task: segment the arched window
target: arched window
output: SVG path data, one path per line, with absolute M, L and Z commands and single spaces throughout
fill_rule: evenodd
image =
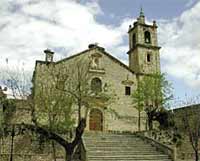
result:
M 132 38 L 132 42 L 133 48 L 136 44 L 136 36 L 137 35 L 133 34 Z
M 145 43 L 151 43 L 151 35 L 149 31 L 145 31 L 144 35 Z
M 91 90 L 96 93 L 98 93 L 102 91 L 102 83 L 100 79 L 98 78 L 93 78 L 91 82 Z

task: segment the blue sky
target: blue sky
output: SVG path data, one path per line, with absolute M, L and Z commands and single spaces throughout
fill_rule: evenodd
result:
M 166 1 L 156 0 L 109 0 L 98 0 L 100 6 L 101 6 L 102 10 L 105 14 L 106 15 L 97 17 L 97 20 L 101 21 L 102 23 L 106 23 L 111 24 L 109 23 L 119 24 L 120 20 L 127 17 L 127 16 L 132 17 L 137 17 L 138 15 L 138 11 L 141 7 L 142 5 L 143 9 L 144 7 L 145 15 L 152 19 L 171 19 L 177 16 L 178 16 L 187 9 L 193 6 L 197 1 L 193 0 L 168 0 Z M 115 18 L 112 17 L 112 15 L 115 15 Z
M 153 20 L 156 20 L 158 25 L 158 32 L 159 44 L 162 48 L 160 52 L 161 54 L 161 71 L 167 73 L 167 77 L 173 84 L 175 98 L 184 99 L 186 93 L 190 97 L 199 95 L 200 83 L 200 28 L 199 30 L 200 22 L 200 2 L 196 0 L 169 0 L 165 1 L 157 0 L 41 0 L 1 0 L 0 3 L 0 59 L 1 68 L 5 68 L 5 60 L 8 58 L 9 66 L 22 67 L 31 73 L 36 59 L 44 60 L 43 49 L 50 48 L 56 52 L 55 57 L 56 60 L 69 56 L 86 49 L 89 43 L 97 42 L 102 46 L 110 53 L 128 65 L 128 58 L 126 53 L 128 50 L 128 36 L 127 34 L 128 26 L 133 23 L 138 16 L 141 5 L 145 14 L 147 23 L 152 23 Z

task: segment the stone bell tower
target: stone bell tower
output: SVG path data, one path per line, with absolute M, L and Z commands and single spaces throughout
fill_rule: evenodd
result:
M 160 56 L 159 51 L 160 47 L 158 46 L 157 37 L 157 28 L 156 21 L 153 21 L 153 24 L 151 25 L 145 23 L 145 18 L 143 10 L 141 8 L 140 14 L 139 18 L 138 16 L 136 23 L 135 21 L 132 27 L 130 24 L 128 33 L 129 35 L 129 50 L 127 53 L 129 56 L 129 67 L 137 74 L 151 74 L 156 72 L 160 72 Z

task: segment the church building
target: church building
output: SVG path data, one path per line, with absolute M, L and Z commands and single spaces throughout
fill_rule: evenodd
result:
M 107 105 L 109 107 L 101 107 L 97 105 L 93 107 L 88 111 L 87 124 L 86 130 L 91 131 L 138 131 L 138 112 L 136 108 L 133 107 L 137 105 L 133 101 L 132 94 L 137 88 L 138 81 L 145 75 L 151 74 L 156 72 L 160 72 L 160 58 L 158 42 L 157 37 L 157 25 L 155 20 L 152 24 L 146 24 L 144 14 L 142 10 L 136 22 L 129 26 L 128 32 L 129 42 L 129 48 L 125 54 L 128 54 L 129 65 L 126 65 L 106 51 L 105 49 L 101 47 L 96 44 L 90 44 L 88 49 L 74 55 L 55 62 L 53 60 L 54 53 L 49 50 L 45 50 L 46 57 L 46 61 L 36 61 L 36 64 L 34 73 L 34 90 L 36 94 L 38 89 L 37 84 L 38 82 L 43 80 L 43 76 L 42 72 L 50 63 L 54 64 L 54 67 L 58 69 L 61 67 L 61 64 L 65 64 L 67 66 L 73 65 L 73 62 L 77 59 L 87 59 L 89 63 L 89 72 L 91 75 L 91 80 L 88 82 L 91 86 L 91 91 L 95 83 L 99 86 L 99 91 L 102 92 L 108 90 L 109 86 L 112 88 L 117 98 L 112 103 Z M 146 117 L 145 112 L 143 112 L 141 122 L 141 128 L 143 131 L 146 127 Z M 110 113 L 108 109 L 112 109 L 116 111 L 119 117 L 117 117 Z

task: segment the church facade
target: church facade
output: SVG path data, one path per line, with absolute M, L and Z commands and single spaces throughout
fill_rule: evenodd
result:
M 160 71 L 160 56 L 159 51 L 160 47 L 158 46 L 157 37 L 157 26 L 155 21 L 150 25 L 145 23 L 145 17 L 142 11 L 136 22 L 129 26 L 128 34 L 129 38 L 129 51 L 127 52 L 129 59 L 129 64 L 128 66 L 123 63 L 119 60 L 114 57 L 110 54 L 103 48 L 95 44 L 89 45 L 88 49 L 72 56 L 55 62 L 53 61 L 53 57 L 54 53 L 49 50 L 45 50 L 46 56 L 46 61 L 36 61 L 35 71 L 34 78 L 34 92 L 36 95 L 38 89 L 37 84 L 45 79 L 42 78 L 47 77 L 42 73 L 48 68 L 48 64 L 54 64 L 54 67 L 58 69 L 63 67 L 63 63 L 67 67 L 73 66 L 74 62 L 78 59 L 84 59 L 88 60 L 89 64 L 89 71 L 91 78 L 88 83 L 91 84 L 91 89 L 93 88 L 93 84 L 98 84 L 100 87 L 100 92 L 106 92 L 110 86 L 111 87 L 116 97 L 115 101 L 109 104 L 102 107 L 97 105 L 95 105 L 88 111 L 87 124 L 86 130 L 91 131 L 138 131 L 138 110 L 133 106 L 137 106 L 133 101 L 132 94 L 137 88 L 137 82 L 141 79 L 143 75 L 150 74 Z M 144 111 L 142 115 L 141 125 L 141 129 L 145 130 L 146 126 L 146 117 Z M 108 109 L 112 109 L 117 112 L 118 116 L 114 116 Z

